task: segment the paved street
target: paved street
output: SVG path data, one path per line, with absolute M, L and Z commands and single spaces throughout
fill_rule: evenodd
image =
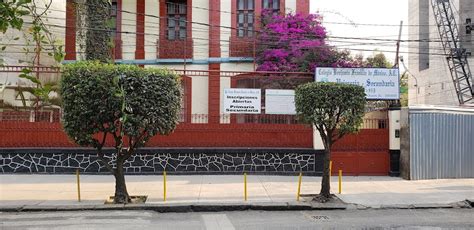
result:
M 276 212 L 256 211 L 201 213 L 159 213 L 151 211 L 95 211 L 73 212 L 40 212 L 18 213 L 0 213 L 1 229 L 129 229 L 206 229 L 210 230 L 221 229 L 334 229 L 365 229 L 369 228 L 374 229 L 386 228 L 405 229 L 474 229 L 474 211 L 470 209 L 429 209 L 427 210 L 369 210 L 323 211 L 296 211 Z

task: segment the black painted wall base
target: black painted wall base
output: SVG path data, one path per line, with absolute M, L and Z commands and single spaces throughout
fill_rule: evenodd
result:
M 399 177 L 400 175 L 400 150 L 390 150 L 390 167 L 389 176 L 394 177 Z
M 245 172 L 263 174 L 292 174 L 303 172 L 307 175 L 320 175 L 322 171 L 323 151 L 308 149 L 202 149 L 198 148 L 176 149 L 155 149 L 141 149 L 125 163 L 126 174 L 161 174 L 164 170 L 171 174 L 239 174 Z M 98 160 L 95 151 L 90 149 L 73 148 L 75 149 L 0 149 L 0 172 L 5 173 L 32 173 L 67 174 L 74 173 L 76 169 L 80 169 L 81 173 L 98 174 L 109 174 L 107 170 Z M 106 157 L 112 160 L 112 149 L 105 150 Z

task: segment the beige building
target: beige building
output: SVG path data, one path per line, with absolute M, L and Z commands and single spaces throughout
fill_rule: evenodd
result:
M 459 103 L 444 52 L 443 48 L 440 42 L 440 38 L 431 3 L 431 0 L 415 1 L 409 0 L 409 35 L 408 40 L 409 48 L 408 69 L 411 74 L 409 78 L 409 105 L 419 104 L 440 105 L 458 105 Z M 453 0 L 451 4 L 454 12 L 459 31 L 459 35 L 462 45 L 468 52 L 472 53 L 474 46 L 473 40 L 474 35 L 467 33 L 466 20 L 474 19 L 474 1 L 470 0 Z M 468 61 L 472 70 L 474 66 L 474 56 L 468 56 Z

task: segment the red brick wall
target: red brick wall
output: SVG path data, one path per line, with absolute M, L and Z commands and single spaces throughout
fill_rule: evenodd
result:
M 184 122 L 187 123 L 191 123 L 192 109 L 192 78 L 187 76 L 182 76 L 182 84 L 184 84 L 184 95 L 185 111 L 184 115 L 185 117 Z
M 161 0 L 159 5 L 160 9 L 160 33 L 158 45 L 158 58 L 169 59 L 176 58 L 180 59 L 193 57 L 193 51 L 192 28 L 193 24 L 192 23 L 192 0 L 187 0 L 187 30 L 186 32 L 188 37 L 184 40 L 177 40 L 171 41 L 167 39 L 166 29 L 167 25 L 167 20 L 166 1 Z
M 137 4 L 136 9 L 137 7 L 136 22 L 136 44 L 135 59 L 144 59 L 145 57 L 145 48 L 144 44 L 145 38 L 145 0 L 137 0 Z
M 297 2 L 296 8 L 296 12 L 301 14 L 303 15 L 307 15 L 309 14 L 310 6 L 310 0 L 299 0 L 295 1 Z
M 220 22 L 221 18 L 220 17 L 220 12 L 221 8 L 220 4 L 220 0 L 209 0 L 209 19 L 210 23 L 209 36 L 210 41 L 209 42 L 209 57 L 220 57 L 221 55 L 221 51 L 220 46 L 221 48 L 220 37 L 220 29 L 221 31 Z
M 76 60 L 76 20 L 75 5 L 74 0 L 67 0 L 66 5 L 66 19 L 65 40 L 65 60 Z
M 179 124 L 176 130 L 168 136 L 156 136 L 151 139 L 147 145 L 149 147 L 279 147 L 312 148 L 312 130 L 309 126 L 298 125 L 250 124 Z M 0 124 L 0 147 L 73 147 L 77 145 L 70 141 L 59 123 L 40 122 L 2 121 Z M 112 147 L 112 138 L 107 139 L 107 146 Z
M 208 83 L 209 90 L 208 93 L 208 105 L 209 123 L 219 123 L 220 121 L 220 72 L 218 72 L 220 69 L 220 64 L 218 63 L 212 63 L 210 64 L 209 65 L 209 70 L 213 71 L 217 71 L 215 72 L 209 72 Z
M 230 38 L 230 43 L 229 56 L 232 57 L 254 57 L 255 53 L 254 54 L 255 43 L 255 39 L 253 38 L 240 38 L 235 36 Z

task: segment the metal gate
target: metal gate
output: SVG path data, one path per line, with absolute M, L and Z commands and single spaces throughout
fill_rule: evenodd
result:
M 389 171 L 389 138 L 388 119 L 366 119 L 362 128 L 359 133 L 347 135 L 333 145 L 331 159 L 333 162 L 333 175 L 337 175 L 338 170 L 342 170 L 344 175 L 387 175 Z

